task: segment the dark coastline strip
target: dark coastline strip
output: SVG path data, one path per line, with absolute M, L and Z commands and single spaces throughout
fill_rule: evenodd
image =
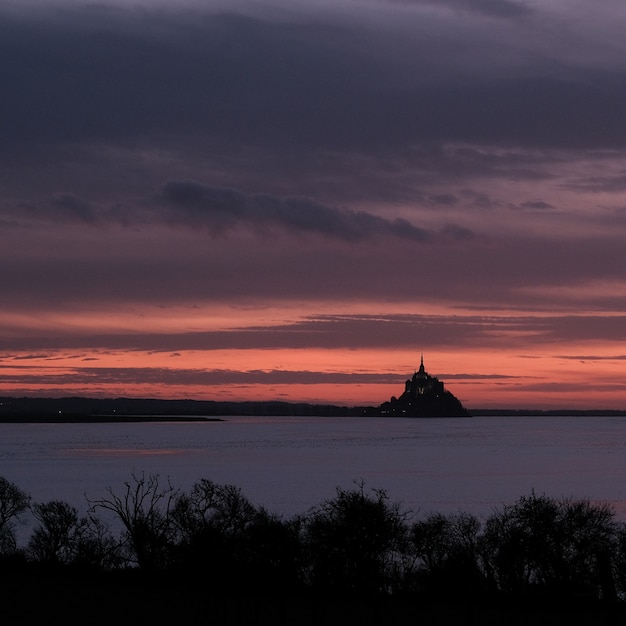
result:
M 225 421 L 221 418 L 191 415 L 106 415 L 49 413 L 35 413 L 31 414 L 22 412 L 0 414 L 0 423 L 30 424 L 43 423 L 121 423 L 160 422 L 173 422 L 177 423 L 192 422 L 218 422 Z

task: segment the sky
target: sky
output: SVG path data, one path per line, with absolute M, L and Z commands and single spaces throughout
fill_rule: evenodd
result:
M 190 0 L 166 1 L 7 0 L 0 9 L 0 395 L 181 398 L 216 400 L 276 400 L 361 405 L 378 404 L 404 391 L 404 381 L 423 363 L 468 408 L 626 408 L 626 3 L 622 0 Z

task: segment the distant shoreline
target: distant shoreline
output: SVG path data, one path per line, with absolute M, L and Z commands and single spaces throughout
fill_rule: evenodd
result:
M 35 397 L 6 397 L 0 397 L 0 423 L 47 423 L 160 422 L 181 422 L 185 421 L 206 422 L 222 421 L 229 416 L 278 416 L 361 417 L 368 406 L 341 406 L 328 404 L 295 403 L 280 401 L 255 401 L 232 402 L 192 400 L 172 400 L 125 398 L 105 399 L 78 397 L 55 398 Z M 598 417 L 603 416 L 626 417 L 626 410 L 620 409 L 467 409 L 472 417 L 522 417 L 575 416 Z
M 598 417 L 603 416 L 626 416 L 626 410 L 622 409 L 520 409 L 467 409 L 472 416 L 503 416 L 501 417 L 511 416 L 594 416 Z
M 220 422 L 225 421 L 221 418 L 204 416 L 189 416 L 185 415 L 169 416 L 137 415 L 85 415 L 73 414 L 69 415 L 59 414 L 40 414 L 14 413 L 12 414 L 0 414 L 0 423 L 23 424 L 35 424 L 54 423 L 63 424 L 104 423 L 130 423 L 153 422 Z

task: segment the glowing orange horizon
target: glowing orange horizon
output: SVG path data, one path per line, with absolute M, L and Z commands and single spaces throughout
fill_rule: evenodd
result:
M 6 349 L 0 355 L 0 393 L 6 395 L 73 395 L 103 397 L 144 397 L 242 401 L 251 400 L 327 403 L 353 406 L 376 405 L 402 393 L 405 379 L 417 369 L 422 351 L 428 373 L 439 377 L 467 408 L 626 408 L 626 382 L 623 377 L 623 356 L 615 340 L 576 340 L 547 334 L 542 324 L 558 313 L 545 311 L 481 310 L 444 303 L 386 302 L 375 307 L 369 302 L 276 302 L 269 304 L 245 301 L 227 304 L 204 303 L 159 307 L 129 303 L 123 308 L 96 306 L 74 311 L 1 312 L 0 320 L 6 336 L 36 347 L 40 337 L 79 348 Z M 374 348 L 377 330 L 392 327 L 390 344 Z M 570 310 L 566 305 L 571 292 L 564 289 L 563 298 L 568 320 L 591 313 Z M 594 311 L 594 323 L 600 324 L 619 313 Z M 345 339 L 340 332 L 360 324 L 365 328 Z M 438 337 L 432 338 L 430 324 L 438 325 Z M 197 341 L 203 341 L 203 347 L 189 348 Z M 154 349 L 127 346 L 155 345 Z M 102 337 L 96 346 L 93 337 Z
M 50 352 L 21 358 L 15 354 L 0 360 L 3 376 L 0 382 L 0 395 L 74 395 L 100 397 L 143 397 L 233 401 L 247 400 L 328 403 L 350 406 L 375 405 L 403 392 L 404 381 L 419 365 L 420 355 L 412 350 L 384 350 L 306 349 L 183 351 L 175 353 L 139 351 Z M 425 353 L 426 369 L 441 380 L 468 408 L 572 408 L 625 409 L 626 385 L 623 380 L 623 364 L 619 358 L 585 362 L 561 356 L 561 349 L 534 355 L 483 349 L 452 350 L 448 348 Z M 584 346 L 585 352 L 606 351 L 604 346 Z

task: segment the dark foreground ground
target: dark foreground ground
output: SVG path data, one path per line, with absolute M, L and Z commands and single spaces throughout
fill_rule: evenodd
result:
M 620 603 L 608 605 L 597 602 L 579 602 L 569 605 L 547 602 L 531 602 L 522 600 L 493 602 L 446 599 L 431 600 L 372 598 L 361 600 L 316 597 L 310 594 L 298 596 L 282 595 L 279 590 L 261 595 L 212 592 L 198 584 L 192 589 L 162 582 L 147 584 L 119 577 L 48 576 L 30 572 L 10 575 L 5 571 L 0 576 L 0 623 L 7 626 L 51 624 L 103 626 L 117 625 L 250 626 L 551 626 L 614 626 L 626 624 L 626 606 Z

